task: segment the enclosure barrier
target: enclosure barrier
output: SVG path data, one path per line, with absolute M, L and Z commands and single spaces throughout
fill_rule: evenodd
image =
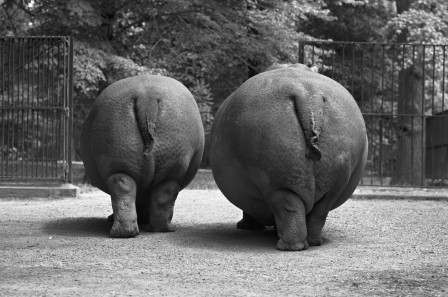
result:
M 436 187 L 448 187 L 448 118 L 447 57 L 448 45 L 406 44 L 302 41 L 299 46 L 299 62 L 313 67 L 320 73 L 330 77 L 342 84 L 353 96 L 359 105 L 365 119 L 369 142 L 368 162 L 361 185 Z
M 72 129 L 73 121 L 72 82 L 73 62 L 73 40 L 69 37 L 5 37 L 0 39 L 0 182 L 19 181 L 50 181 L 71 182 Z

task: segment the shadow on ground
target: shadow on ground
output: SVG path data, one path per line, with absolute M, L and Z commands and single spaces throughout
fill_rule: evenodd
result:
M 276 231 L 272 227 L 268 227 L 262 230 L 240 230 L 232 223 L 212 223 L 210 224 L 199 224 L 193 225 L 173 224 L 175 232 L 163 233 L 155 233 L 145 232 L 140 225 L 140 238 L 152 237 L 156 236 L 174 245 L 200 249 L 221 250 L 225 249 L 230 251 L 234 250 L 239 252 L 256 250 L 261 251 L 267 251 L 271 252 L 275 247 L 278 239 Z M 79 218 L 64 218 L 51 221 L 44 224 L 42 230 L 46 235 L 63 236 L 108 238 L 111 225 L 106 218 L 94 217 L 81 217 Z M 332 230 L 332 234 L 327 234 L 324 229 L 323 236 L 324 245 L 332 241 L 328 237 L 333 237 L 338 230 Z
M 175 225 L 176 230 L 176 234 L 167 239 L 172 243 L 194 248 L 204 248 L 221 251 L 225 249 L 230 251 L 234 250 L 239 252 L 259 250 L 272 252 L 276 245 L 278 238 L 276 231 L 272 227 L 268 227 L 262 230 L 237 230 L 235 224 L 226 224 L 216 223 L 214 224 L 203 224 L 192 226 Z M 324 245 L 330 242 L 324 232 L 323 237 Z
M 81 217 L 79 218 L 64 218 L 51 221 L 45 224 L 42 231 L 49 235 L 69 236 L 84 237 L 109 237 L 109 231 L 112 225 L 107 221 L 106 217 L 102 218 L 96 217 Z

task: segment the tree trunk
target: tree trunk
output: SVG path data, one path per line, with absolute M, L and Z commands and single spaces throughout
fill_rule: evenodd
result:
M 396 166 L 391 181 L 391 185 L 425 185 L 424 155 L 425 151 L 425 120 L 422 116 L 424 108 L 422 100 L 423 96 L 423 77 L 420 68 L 417 64 L 400 71 L 398 113 L 406 115 L 398 117 L 398 148 L 396 158 Z
M 423 87 L 424 79 L 424 74 L 422 71 L 423 55 L 418 46 L 413 53 L 415 56 L 414 63 L 409 67 L 402 69 L 399 74 L 399 92 L 398 113 L 407 115 L 398 117 L 398 149 L 396 153 L 396 166 L 391 179 L 391 185 L 425 185 L 425 139 L 426 141 L 424 110 L 424 91 Z M 396 0 L 397 13 L 400 14 L 408 10 L 414 0 Z M 399 42 L 407 42 L 407 32 L 403 31 L 398 38 Z

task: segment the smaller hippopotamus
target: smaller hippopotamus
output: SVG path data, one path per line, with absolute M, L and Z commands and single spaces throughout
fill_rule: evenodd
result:
M 113 225 L 109 234 L 113 237 L 133 237 L 139 234 L 139 223 L 144 225 L 147 231 L 172 232 L 170 225 L 175 201 L 179 191 L 188 185 L 197 172 L 204 150 L 204 131 L 198 107 L 192 95 L 186 87 L 176 80 L 168 77 L 145 74 L 124 79 L 111 84 L 102 92 L 94 103 L 83 125 L 81 140 L 82 157 L 86 172 L 94 185 L 111 196 L 113 212 Z
M 305 65 L 295 64 L 293 65 L 277 65 L 251 78 L 245 82 L 225 100 L 218 110 L 212 128 L 210 156 L 213 175 L 218 186 L 228 200 L 243 211 L 243 218 L 236 226 L 241 229 L 255 229 L 267 226 L 276 226 L 278 236 L 277 249 L 282 250 L 304 250 L 310 245 L 318 245 L 322 243 L 321 232 L 329 212 L 344 203 L 354 191 L 362 175 L 366 162 L 368 146 L 365 125 L 362 114 L 354 99 L 346 89 L 332 79 L 312 71 Z

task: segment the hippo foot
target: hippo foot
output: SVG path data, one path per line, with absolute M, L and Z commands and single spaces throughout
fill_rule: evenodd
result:
M 323 240 L 322 240 L 321 236 L 309 236 L 307 237 L 307 241 L 310 247 L 311 246 L 319 246 L 323 244 Z
M 236 224 L 237 229 L 248 230 L 260 230 L 265 228 L 265 226 L 257 221 L 247 214 L 245 213 L 243 213 L 243 218 Z
M 142 218 L 138 216 L 137 219 L 138 226 L 139 225 L 144 225 L 149 223 L 149 219 L 147 218 Z M 108 216 L 107 219 L 108 222 L 113 223 L 114 221 L 114 214 L 112 214 Z
M 298 251 L 305 250 L 308 248 L 308 244 L 306 240 L 305 243 L 287 243 L 282 240 L 284 239 L 279 239 L 277 243 L 276 249 L 283 251 Z
M 139 229 L 137 223 L 138 222 L 128 223 L 124 224 L 119 221 L 114 221 L 113 225 L 110 231 L 110 236 L 116 238 L 122 238 L 135 237 L 140 234 L 139 233 Z

